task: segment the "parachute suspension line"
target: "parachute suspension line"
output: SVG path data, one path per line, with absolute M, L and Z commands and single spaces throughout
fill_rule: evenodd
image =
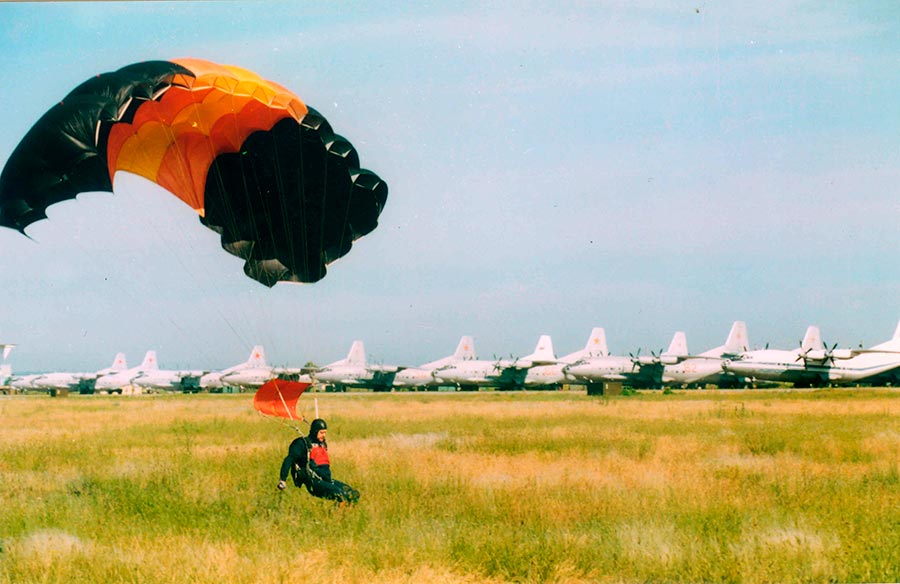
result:
M 322 210 L 320 224 L 320 233 L 318 249 L 320 250 L 320 256 L 319 261 L 324 263 L 327 258 L 323 257 L 325 250 L 325 239 L 327 215 L 325 211 L 327 208 L 326 204 L 328 197 L 328 181 L 326 180 L 322 189 L 321 206 Z M 329 170 L 329 161 L 326 147 L 326 153 L 324 157 L 324 164 L 323 175 L 327 177 Z M 323 140 L 322 136 L 318 136 L 319 140 Z
M 298 434 L 303 435 L 304 431 L 298 426 L 287 422 L 280 418 L 276 420 L 281 424 L 295 430 Z M 273 419 L 273 417 L 266 415 L 261 412 L 257 412 L 259 416 L 260 416 L 266 419 Z M 304 418 L 300 420 L 308 424 L 307 420 Z
M 187 274 L 194 285 L 194 290 L 204 290 L 204 282 L 211 282 L 215 280 L 201 261 L 200 264 L 205 272 L 203 278 L 187 265 L 184 260 L 183 249 L 164 237 L 160 237 L 170 254 L 181 267 L 181 274 Z M 161 127 L 166 134 L 170 144 L 176 149 L 178 155 L 173 157 L 176 173 L 189 179 L 191 172 L 187 162 L 188 154 L 183 143 L 179 142 L 177 135 L 170 125 L 162 123 Z M 220 305 L 211 301 L 212 294 L 206 294 L 202 302 L 195 303 L 210 308 L 243 344 L 249 346 L 247 342 L 239 333 Z M 184 337 L 195 338 L 197 334 L 187 331 L 168 316 L 169 321 Z M 200 104 L 194 101 L 189 105 L 195 118 L 202 122 L 203 118 Z M 201 132 L 208 136 L 209 128 L 200 128 Z M 207 143 L 212 155 L 211 161 L 215 158 L 211 144 Z M 216 357 L 211 355 L 205 355 L 208 363 Z M 220 179 L 217 173 L 207 172 L 207 181 L 214 173 Z M 158 235 L 161 231 L 159 227 L 151 222 L 156 230 Z M 205 195 L 205 193 L 194 193 L 194 198 Z M 200 347 L 206 347 L 206 343 L 200 343 Z M 182 199 L 185 205 L 189 203 Z
M 276 391 L 291 421 L 294 421 L 294 418 L 290 411 L 290 410 L 285 401 L 282 393 L 280 389 L 276 386 Z M 298 433 L 302 434 L 302 431 L 295 425 L 290 425 L 285 422 L 285 424 L 295 429 Z M 310 424 L 305 418 L 301 416 L 301 421 Z
M 294 239 L 294 234 L 291 229 L 290 216 L 288 205 L 288 199 L 286 196 L 279 199 L 281 226 L 290 250 L 290 256 L 287 260 L 289 263 L 289 267 L 292 272 L 296 271 L 296 263 Z M 282 164 L 279 150 L 276 144 L 273 157 L 275 168 L 275 174 L 277 187 L 280 192 L 286 193 L 286 186 L 283 173 L 286 169 Z M 284 258 L 277 258 L 283 263 L 285 262 Z M 273 247 L 274 245 L 274 231 L 273 229 Z
M 278 192 L 284 192 L 283 169 L 278 145 L 273 143 L 272 162 L 274 169 L 274 175 Z M 276 204 L 280 205 L 279 213 L 281 221 L 279 226 L 289 241 L 290 237 L 287 208 L 285 199 L 281 198 Z M 266 220 L 269 227 L 270 239 L 273 250 L 278 249 L 276 235 L 276 231 L 273 227 L 276 219 L 270 208 L 266 208 Z M 277 260 L 283 264 L 283 258 L 278 257 L 275 253 Z
M 260 209 L 262 213 L 262 218 L 269 233 L 268 240 L 273 251 L 278 248 L 272 224 L 272 214 L 268 199 L 264 190 L 264 181 L 260 178 L 258 164 L 245 164 L 242 156 L 242 175 L 247 195 L 248 209 Z M 269 326 L 272 321 L 271 314 L 268 309 L 270 306 L 261 295 L 254 295 L 256 303 L 256 310 L 259 317 L 256 321 L 265 323 L 261 326 L 257 326 L 256 334 L 262 337 L 265 345 L 274 345 L 275 337 L 270 334 L 274 327 Z M 253 220 L 252 224 L 254 247 L 251 251 L 251 257 L 257 259 L 260 252 L 255 246 L 262 245 L 263 239 L 259 226 L 260 220 Z M 271 160 L 274 166 L 275 176 L 279 176 L 277 149 L 277 142 L 270 138 L 272 147 L 272 153 Z M 247 180 L 248 167 L 252 175 L 251 180 Z M 255 190 L 251 193 L 250 185 L 255 186 Z M 255 218 L 258 213 L 251 213 Z M 265 284 L 269 286 L 273 284 Z
M 247 335 L 248 331 L 252 333 L 252 327 L 248 324 L 254 321 L 252 317 L 243 310 L 225 310 L 220 302 L 213 307 L 220 319 L 232 333 L 235 338 L 247 349 L 260 342 L 256 339 L 248 339 Z M 221 172 L 214 159 L 207 173 L 206 191 L 209 191 L 209 181 L 213 181 L 219 192 L 226 192 L 226 185 Z M 228 206 L 227 211 L 229 215 L 228 219 L 233 225 L 235 215 L 234 211 Z M 242 331 L 233 318 L 235 315 L 240 321 Z M 207 272 L 207 281 L 215 280 Z M 207 203 L 205 200 L 206 192 L 204 196 L 204 207 Z M 220 247 L 222 234 L 220 232 Z
M 309 219 L 308 214 L 310 209 L 308 204 L 304 205 L 307 200 L 307 195 L 305 187 L 305 181 L 302 180 L 305 166 L 305 161 L 303 144 L 304 138 L 304 133 L 302 123 L 297 127 L 298 135 L 298 139 L 300 143 L 299 154 L 299 161 L 295 171 L 298 175 L 297 180 L 298 190 L 297 194 L 298 202 L 298 207 L 302 215 L 302 219 L 300 223 L 300 235 L 303 250 L 305 251 L 309 249 Z M 301 259 L 303 269 L 304 273 L 309 273 L 310 269 L 309 260 L 310 254 L 306 251 Z
M 109 274 L 122 271 L 115 265 L 110 265 L 110 261 L 106 251 L 98 256 L 95 249 L 91 249 L 82 243 L 81 238 L 75 237 L 67 241 L 68 245 L 78 250 L 86 260 L 85 266 L 95 273 L 96 281 L 112 285 L 135 305 L 139 304 L 145 309 L 151 309 L 147 312 L 165 315 L 165 320 L 169 322 L 179 334 L 185 337 L 197 337 L 198 331 L 189 331 L 171 316 L 171 311 L 153 295 L 139 297 L 136 291 L 144 284 L 137 279 L 131 278 L 127 280 L 133 287 L 123 284 L 120 278 L 109 277 Z M 124 207 L 137 201 L 137 193 L 132 193 L 133 197 L 123 196 L 120 191 L 109 191 L 109 196 L 113 197 L 113 206 L 118 205 Z M 162 241 L 168 252 L 182 267 L 182 273 L 188 272 L 180 256 L 172 252 L 173 248 L 168 238 L 164 237 L 157 237 L 155 241 Z M 152 213 L 147 213 L 142 219 L 143 223 L 141 227 L 150 231 L 155 231 L 158 236 L 161 232 L 159 225 L 152 220 Z M 212 359 L 214 355 L 204 354 L 204 359 Z
M 288 414 L 290 420 L 293 421 L 294 419 L 293 415 L 291 414 L 290 409 L 285 401 L 284 397 L 280 389 L 276 385 L 276 391 L 281 402 L 285 410 Z
M 274 388 L 283 407 L 291 422 L 300 421 L 308 425 L 310 425 L 309 421 L 301 414 L 299 420 L 295 419 L 291 411 L 277 382 L 275 382 Z M 295 430 L 299 434 L 303 435 L 303 431 L 295 424 L 291 424 L 283 420 L 283 418 L 279 417 L 279 422 Z M 270 419 L 272 416 L 264 415 L 261 411 L 257 410 L 260 415 Z M 318 418 L 318 407 L 316 402 L 316 413 Z
M 251 215 L 255 215 L 254 210 L 262 199 L 259 182 L 256 176 L 256 168 L 241 151 L 240 164 L 242 185 L 245 198 L 245 207 Z M 248 226 L 253 232 L 253 242 L 248 251 L 248 256 L 243 258 L 245 262 L 253 261 L 259 251 L 255 248 L 259 243 L 259 232 L 255 221 L 251 221 Z M 272 337 L 268 336 L 269 327 L 264 323 L 261 327 L 258 323 L 253 332 L 260 339 L 254 342 L 268 346 L 272 345 Z M 256 322 L 269 323 L 268 315 L 265 313 L 263 300 L 257 295 L 253 294 L 256 318 Z M 237 210 L 229 205 L 229 220 L 232 225 L 239 225 Z
M 344 248 L 345 238 L 350 230 L 350 224 L 349 220 L 350 212 L 353 200 L 355 182 L 354 184 L 351 177 L 351 186 L 348 193 L 342 226 L 340 240 L 340 244 L 342 251 Z M 352 243 L 352 232 L 351 234 L 351 245 Z
M 219 317 L 243 346 L 247 347 L 251 347 L 256 344 L 255 340 L 252 342 L 243 334 L 238 330 L 235 324 L 228 315 L 228 311 L 222 309 L 222 307 L 217 305 L 215 309 Z M 222 175 L 214 161 L 207 173 L 207 183 L 211 180 L 215 182 L 220 192 L 225 192 L 226 187 Z M 241 310 L 231 311 L 233 314 L 246 316 Z M 232 215 L 229 219 L 233 222 L 233 212 L 229 209 Z M 207 280 L 212 281 L 212 279 L 207 272 Z M 204 193 L 204 207 L 206 204 L 205 197 L 206 193 Z M 209 191 L 208 183 L 205 190 Z M 221 240 L 221 233 L 219 235 Z
M 161 236 L 156 239 L 162 241 L 170 256 L 180 267 L 180 274 L 186 276 L 193 284 L 193 290 L 201 290 L 205 288 L 204 281 L 184 260 L 185 247 L 174 244 L 169 238 Z M 228 318 L 217 304 L 211 301 L 210 295 L 205 295 L 202 301 L 195 302 L 194 306 L 200 305 L 218 315 L 226 325 L 236 336 L 241 337 Z M 188 330 L 169 315 L 165 317 L 179 333 L 186 339 L 202 338 L 202 333 L 195 330 Z M 208 362 L 214 362 L 217 356 L 206 352 L 207 343 L 195 343 L 204 353 L 204 359 Z M 159 237 L 163 230 L 149 218 L 144 218 L 145 223 L 150 225 Z M 162 306 L 154 301 L 158 309 L 157 314 L 165 314 L 169 312 Z M 214 280 L 207 271 L 205 281 L 210 282 Z M 184 239 L 185 244 L 193 249 L 193 243 Z

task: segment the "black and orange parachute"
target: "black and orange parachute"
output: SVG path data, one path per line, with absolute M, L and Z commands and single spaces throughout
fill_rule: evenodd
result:
M 112 191 L 115 173 L 121 170 L 143 176 L 159 184 L 197 211 L 203 224 L 219 233 L 224 250 L 245 260 L 244 273 L 270 287 L 279 281 L 316 282 L 326 275 L 326 265 L 349 252 L 352 242 L 374 230 L 387 198 L 387 184 L 371 171 L 360 168 L 357 152 L 347 140 L 334 133 L 327 120 L 288 90 L 245 69 L 188 58 L 138 63 L 90 78 L 72 91 L 37 122 L 17 146 L 0 175 L 0 225 L 22 231 L 30 224 L 46 217 L 46 207 L 88 191 Z

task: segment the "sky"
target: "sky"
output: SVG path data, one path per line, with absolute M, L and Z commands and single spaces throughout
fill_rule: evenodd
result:
M 41 115 L 87 78 L 139 61 L 193 57 L 245 67 L 286 87 L 319 112 L 358 149 L 361 163 L 387 181 L 390 194 L 376 230 L 365 237 L 315 285 L 279 284 L 270 289 L 242 275 L 242 261 L 228 254 L 191 209 L 146 179 L 119 173 L 113 193 L 90 193 L 49 208 L 49 219 L 31 225 L 27 234 L 0 228 L 1 342 L 17 343 L 9 359 L 14 371 L 89 371 L 108 366 L 119 350 L 135 365 L 149 348 L 157 351 L 161 368 L 222 368 L 244 360 L 253 345 L 263 343 L 269 362 L 278 365 L 324 364 L 344 357 L 355 339 L 364 340 L 370 362 L 413 366 L 451 354 L 461 335 L 472 335 L 480 358 L 529 354 L 542 333 L 550 335 L 559 356 L 582 348 L 593 326 L 603 326 L 613 354 L 664 349 L 675 331 L 684 331 L 695 354 L 723 343 L 734 320 L 746 321 L 752 346 L 795 348 L 808 325 L 818 325 L 826 342 L 844 347 L 878 343 L 891 337 L 900 317 L 900 232 L 897 190 L 900 179 L 900 15 L 893 2 L 741 1 L 456 2 L 198 2 L 0 3 L 0 163 Z

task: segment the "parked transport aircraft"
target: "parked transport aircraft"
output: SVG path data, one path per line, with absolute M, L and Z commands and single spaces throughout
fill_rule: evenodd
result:
M 113 393 L 122 393 L 124 389 L 130 387 L 134 378 L 147 371 L 154 370 L 158 368 L 155 351 L 151 350 L 146 353 L 141 364 L 136 367 L 116 371 L 100 377 L 95 381 L 94 386 L 95 391 L 105 391 Z
M 472 336 L 462 336 L 453 355 L 424 364 L 417 367 L 410 367 L 402 368 L 394 375 L 393 386 L 399 388 L 426 387 L 434 387 L 441 385 L 432 373 L 437 369 L 459 361 L 472 361 L 477 359 L 474 349 L 474 344 Z
M 844 362 L 837 362 L 838 365 L 855 365 L 860 369 L 868 368 L 870 370 L 888 368 L 878 373 L 854 379 L 845 374 L 840 378 L 843 383 L 853 384 L 863 380 L 866 384 L 879 385 L 891 385 L 896 386 L 900 381 L 900 364 L 896 367 L 889 367 L 896 357 L 900 362 L 900 323 L 899 321 L 893 336 L 889 341 L 875 345 L 868 350 L 858 349 L 852 350 L 861 357 L 868 354 L 879 358 L 870 360 L 857 359 L 854 364 L 850 361 Z M 872 362 L 877 360 L 877 364 Z
M 790 351 L 769 350 L 751 351 L 723 362 L 723 368 L 750 378 L 783 382 L 791 382 L 800 387 L 819 387 L 831 384 L 849 384 L 858 383 L 877 376 L 883 376 L 900 369 L 900 323 L 892 339 L 867 349 L 837 349 L 835 344 L 829 349 L 820 339 L 818 327 L 810 326 L 800 348 Z
M 0 386 L 6 386 L 10 381 L 12 377 L 12 368 L 10 363 L 4 363 L 0 365 Z M 15 345 L 7 343 L 5 344 L 0 344 L 0 351 L 2 351 L 2 358 L 5 362 Z
M 201 376 L 199 384 L 202 389 L 220 389 L 227 385 L 238 387 L 250 387 L 259 386 L 277 376 L 273 368 L 266 363 L 264 347 L 256 344 L 252 349 L 246 361 L 220 371 L 208 372 Z
M 312 381 L 308 375 L 303 374 L 306 368 L 287 368 L 275 367 L 267 364 L 264 351 L 262 346 L 257 345 L 253 349 L 247 361 L 220 372 L 210 373 L 201 377 L 201 386 L 205 389 L 214 389 L 226 386 L 244 388 L 258 388 L 266 382 L 275 378 L 290 379 L 302 381 Z
M 10 386 L 17 389 L 28 389 L 44 391 L 60 390 L 75 391 L 82 393 L 92 393 L 95 388 L 96 380 L 104 376 L 125 370 L 127 366 L 124 353 L 119 352 L 115 357 L 111 366 L 92 373 L 84 372 L 79 373 L 71 372 L 55 372 L 14 377 L 10 380 Z
M 890 340 L 867 348 L 842 349 L 823 343 L 818 326 L 809 326 L 799 348 L 791 350 L 748 350 L 747 326 L 743 321 L 735 321 L 723 345 L 695 355 L 689 352 L 684 331 L 675 332 L 668 350 L 648 355 L 610 356 L 603 327 L 594 328 L 584 348 L 557 359 L 550 336 L 542 335 L 532 354 L 521 358 L 478 360 L 471 335 L 461 337 L 454 354 L 416 367 L 374 365 L 367 362 L 363 341 L 354 341 L 346 357 L 316 370 L 313 376 L 318 383 L 340 389 L 361 387 L 382 391 L 398 388 L 448 386 L 469 389 L 485 386 L 506 389 L 553 387 L 566 383 L 589 385 L 606 381 L 620 381 L 639 388 L 657 388 L 665 384 L 688 386 L 711 384 L 721 387 L 740 386 L 761 382 L 813 386 L 867 384 L 897 384 L 900 380 L 900 322 Z M 262 346 L 255 346 L 247 360 L 219 372 L 159 370 L 155 351 L 148 351 L 141 365 L 128 370 L 123 353 L 119 353 L 110 367 L 91 373 L 57 372 L 14 376 L 8 363 L 0 363 L 0 384 L 23 390 L 65 390 L 89 393 L 96 391 L 122 392 L 126 388 L 162 389 L 187 391 L 219 389 L 225 386 L 254 388 L 273 378 L 310 378 L 303 369 L 276 368 L 267 364 Z M 0 344 L 7 355 L 10 344 Z
M 639 353 L 627 357 L 610 355 L 606 343 L 605 329 L 599 328 L 604 349 L 602 355 L 588 356 L 564 367 L 563 371 L 568 381 L 572 383 L 594 384 L 609 381 L 622 382 L 633 387 L 648 388 L 657 388 L 661 386 L 663 368 L 662 357 L 654 355 L 641 357 Z
M 143 390 L 150 390 L 196 392 L 200 389 L 199 381 L 206 372 L 195 370 L 191 371 L 165 370 L 157 368 L 152 368 L 142 372 L 132 379 L 132 385 Z M 157 356 L 153 351 L 154 360 Z
M 357 388 L 368 388 L 378 391 L 387 391 L 391 389 L 395 375 L 400 367 L 394 366 L 370 365 L 366 364 L 366 355 L 364 345 L 361 340 L 357 340 L 352 343 L 349 353 L 346 358 L 334 362 L 312 372 L 312 378 L 319 384 L 333 386 L 337 391 L 341 391 L 348 387 Z
M 525 388 L 551 387 L 559 385 L 567 381 L 564 368 L 580 360 L 600 357 L 608 355 L 604 330 L 599 327 L 594 327 L 584 348 L 559 358 L 556 363 L 545 365 L 539 365 L 528 369 L 524 381 Z
M 745 377 L 751 380 L 761 380 L 793 383 L 798 386 L 808 387 L 823 385 L 827 380 L 827 376 L 823 379 L 821 370 L 817 368 L 810 368 L 810 364 L 819 365 L 825 358 L 826 349 L 821 337 L 819 326 L 810 325 L 798 348 L 790 350 L 766 349 L 746 351 L 722 362 L 722 367 L 725 372 Z M 822 356 L 822 360 L 812 358 Z
M 557 362 L 552 347 L 552 341 L 548 335 L 541 335 L 533 353 L 519 359 L 480 360 L 476 359 L 450 362 L 433 370 L 433 376 L 440 385 L 450 385 L 462 389 L 473 389 L 484 386 L 502 389 L 522 389 L 527 370 L 535 366 L 551 364 Z
M 744 378 L 722 370 L 723 359 L 732 358 L 749 350 L 749 344 L 746 323 L 742 321 L 735 321 L 724 344 L 694 356 L 689 354 L 685 333 L 681 331 L 675 333 L 668 349 L 663 353 L 663 357 L 675 357 L 677 363 L 666 363 L 663 372 L 662 383 L 686 387 L 707 384 L 714 384 L 720 387 L 732 387 L 745 384 Z

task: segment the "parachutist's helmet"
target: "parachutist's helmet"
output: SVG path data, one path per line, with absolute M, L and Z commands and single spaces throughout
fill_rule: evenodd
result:
M 310 425 L 309 438 L 314 441 L 317 441 L 317 436 L 319 431 L 322 430 L 327 429 L 327 425 L 324 419 L 314 419 Z

